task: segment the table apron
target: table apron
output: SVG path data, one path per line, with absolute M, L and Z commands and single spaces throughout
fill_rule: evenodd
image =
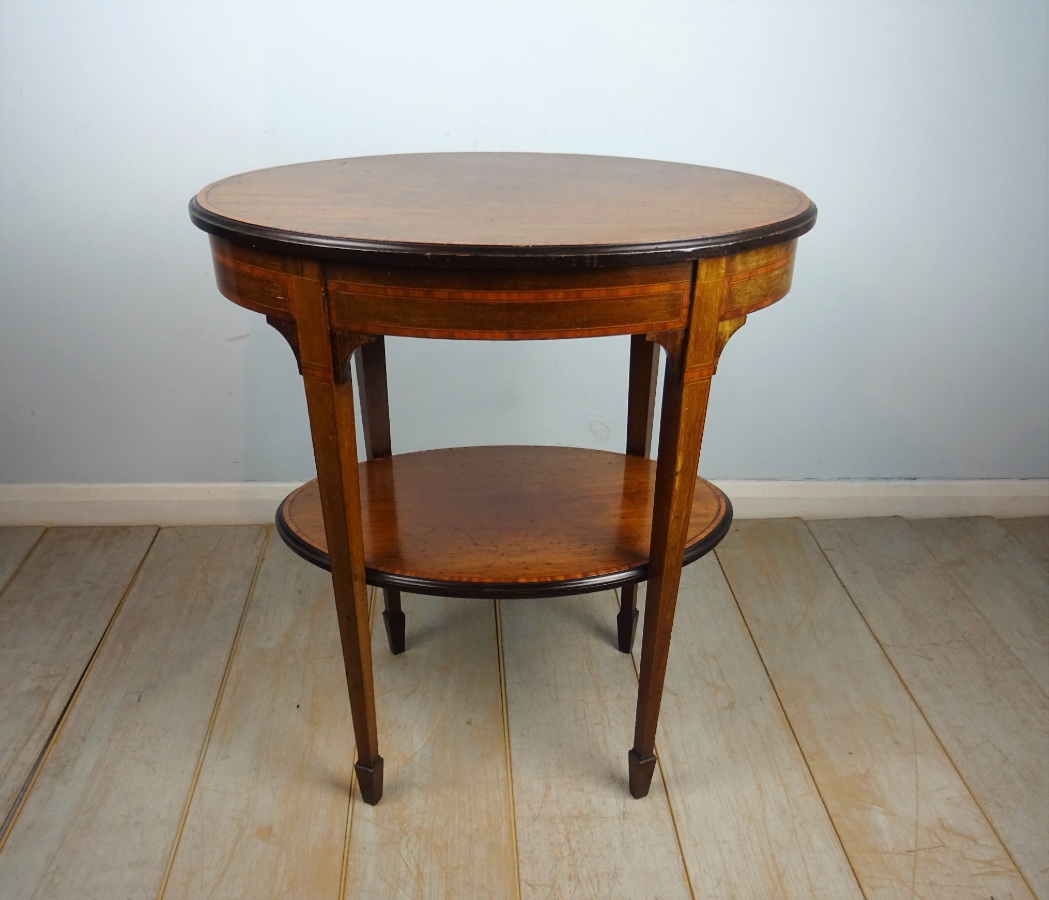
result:
M 509 271 L 453 273 L 417 270 L 333 266 L 328 272 L 327 285 L 332 329 L 415 337 L 502 340 L 597 336 L 681 329 L 688 319 L 692 266 L 688 263 L 669 266 L 559 273 L 552 279 L 549 274 Z
M 329 263 L 323 268 L 332 331 L 415 337 L 493 340 L 549 339 L 680 331 L 688 325 L 694 262 L 574 271 L 439 270 Z M 221 292 L 231 301 L 277 320 L 294 319 L 290 298 L 294 280 L 304 277 L 303 260 L 237 245 L 214 236 L 211 240 L 216 279 Z M 726 260 L 721 320 L 737 320 L 783 297 L 790 290 L 797 241 L 793 240 L 731 255 Z

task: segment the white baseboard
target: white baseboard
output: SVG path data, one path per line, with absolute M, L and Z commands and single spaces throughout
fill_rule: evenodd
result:
M 1004 518 L 1049 515 L 1049 479 L 1013 479 L 1005 480 L 819 481 L 768 481 L 742 480 L 717 482 L 732 500 L 736 518 L 847 518 L 889 516 L 924 517 L 991 516 Z M 77 484 L 0 484 L 0 525 L 134 525 L 243 524 L 272 522 L 277 505 L 297 483 L 237 483 Z
M 919 480 L 895 481 L 884 480 L 794 481 L 717 481 L 732 501 L 735 517 L 740 519 L 796 517 L 808 519 L 821 519 L 896 516 L 911 518 L 942 518 L 968 516 L 988 516 L 1007 518 L 1049 515 L 1049 479 Z
M 131 483 L 75 484 L 48 483 L 0 484 L 0 525 L 133 525 L 252 524 L 271 523 L 280 500 L 297 487 L 297 483 L 236 482 L 232 483 Z

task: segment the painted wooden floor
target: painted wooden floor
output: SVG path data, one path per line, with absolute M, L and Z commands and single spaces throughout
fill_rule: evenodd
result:
M 625 789 L 638 661 L 615 651 L 615 595 L 499 602 L 407 597 L 408 653 L 394 659 L 375 628 L 380 742 L 386 762 L 386 794 L 375 809 L 358 801 L 350 783 L 354 752 L 329 581 L 261 527 L 0 529 L 0 898 L 652 898 L 1049 897 L 1049 519 L 751 521 L 738 523 L 716 553 L 685 569 L 658 738 L 659 764 L 649 798 L 633 801 Z

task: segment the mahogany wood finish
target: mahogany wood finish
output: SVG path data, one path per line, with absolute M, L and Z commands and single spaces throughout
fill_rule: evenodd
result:
M 660 425 L 660 443 L 657 461 L 655 509 L 652 524 L 651 555 L 648 595 L 658 598 L 656 603 L 646 602 L 634 746 L 629 754 L 630 790 L 635 798 L 647 795 L 653 771 L 655 733 L 664 680 L 686 536 L 688 504 L 695 482 L 710 384 L 717 360 L 717 324 L 725 294 L 725 258 L 701 259 L 697 265 L 689 331 L 670 349 L 664 379 L 664 397 Z
M 249 172 L 208 185 L 190 203 L 191 219 L 210 235 L 218 289 L 230 300 L 264 315 L 290 342 L 304 380 L 319 480 L 288 497 L 277 518 L 281 533 L 295 549 L 332 571 L 358 755 L 357 776 L 364 801 L 375 804 L 382 794 L 382 758 L 378 752 L 365 586 L 367 579 L 386 588 L 386 623 L 392 650 L 404 648 L 399 589 L 501 596 L 580 591 L 648 579 L 634 746 L 629 755 L 630 792 L 647 794 L 655 762 L 655 735 L 681 566 L 717 543 L 729 519 L 728 500 L 696 475 L 710 381 L 721 351 L 749 314 L 781 298 L 789 290 L 798 238 L 813 226 L 817 210 L 804 194 L 784 184 L 745 174 L 682 164 L 602 157 L 534 154 L 421 154 L 336 160 Z M 632 334 L 626 456 L 551 448 L 496 448 L 391 456 L 383 335 L 492 340 L 570 338 Z M 667 352 L 657 461 L 648 462 L 658 344 Z M 356 350 L 367 462 L 358 466 L 349 361 Z M 629 650 L 637 617 L 633 590 L 625 587 L 619 619 L 619 648 Z M 491 468 L 486 475 L 448 463 L 460 452 Z M 463 509 L 485 521 L 481 532 L 464 525 Z M 427 468 L 433 478 L 421 489 L 415 478 Z M 419 522 L 434 525 L 423 540 Z M 468 538 L 480 545 L 464 553 Z
M 374 585 L 433 595 L 493 597 L 542 597 L 594 591 L 643 580 L 647 577 L 656 466 L 650 459 L 572 447 L 463 447 L 403 454 L 359 464 L 366 578 Z M 317 481 L 299 487 L 282 503 L 277 515 L 278 530 L 292 549 L 313 563 L 328 568 L 329 558 Z M 729 499 L 711 483 L 698 479 L 686 528 L 685 563 L 700 558 L 724 536 L 732 520 Z
M 367 459 L 371 460 L 389 457 L 392 452 L 384 339 L 380 336 L 362 345 L 354 357 L 360 398 L 362 427 Z M 400 592 L 395 588 L 385 588 L 383 618 L 391 652 L 396 655 L 404 652 L 406 623 L 400 600 Z M 330 568 L 330 563 L 324 567 Z
M 628 407 L 626 452 L 630 455 L 648 457 L 650 453 L 658 372 L 658 362 L 657 345 L 649 341 L 646 335 L 634 335 L 631 340 L 628 391 Z M 624 584 L 621 589 L 621 604 L 617 619 L 618 646 L 621 652 L 631 653 L 638 620 L 635 584 Z
M 361 346 L 354 358 L 361 405 L 362 428 L 367 458 L 371 460 L 388 457 L 392 454 L 385 348 L 384 338 L 379 336 Z
M 383 156 L 323 161 L 254 171 L 219 181 L 203 189 L 191 203 L 191 216 L 199 228 L 237 243 L 285 254 L 364 263 L 453 268 L 543 269 L 646 264 L 727 254 L 797 238 L 813 226 L 817 209 L 803 193 L 782 183 L 733 171 L 667 162 L 579 155 L 511 153 L 441 153 Z
M 331 568 L 358 758 L 355 768 L 363 800 L 375 805 L 382 796 L 382 762 L 378 748 L 360 507 L 358 500 L 355 417 L 351 385 L 341 377 L 350 352 L 330 337 L 322 264 L 313 259 L 303 262 L 303 273 L 289 282 L 290 305 L 296 324 L 298 359 L 303 378 L 317 466 L 326 535 L 331 552 Z
M 671 330 L 684 327 L 688 316 L 691 267 L 687 262 L 667 265 L 550 273 L 520 272 L 509 282 L 504 272 L 476 271 L 467 278 L 457 271 L 335 266 L 329 270 L 328 285 L 332 306 L 333 328 L 420 337 L 495 340 L 507 340 L 597 336 Z

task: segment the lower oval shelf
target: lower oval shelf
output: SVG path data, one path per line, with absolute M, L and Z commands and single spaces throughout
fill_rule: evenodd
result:
M 442 449 L 397 455 L 359 464 L 359 474 L 367 580 L 370 584 L 426 594 L 471 597 L 538 597 L 588 592 L 647 579 L 655 468 L 655 460 L 603 451 L 563 447 L 495 446 Z M 276 518 L 278 532 L 293 551 L 316 565 L 330 568 L 317 481 L 311 481 L 291 493 L 280 505 Z M 731 522 L 731 504 L 723 492 L 704 479 L 697 479 L 686 541 L 685 565 L 710 551 L 725 536 Z

